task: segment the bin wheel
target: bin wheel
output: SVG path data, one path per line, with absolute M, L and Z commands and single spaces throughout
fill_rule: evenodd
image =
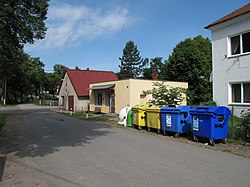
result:
M 211 139 L 209 139 L 210 144 L 213 146 L 215 146 L 215 141 Z
M 163 135 L 165 136 L 166 135 L 166 131 L 164 129 L 163 131 Z
M 132 124 L 132 128 L 135 128 L 134 124 Z
M 157 129 L 157 133 L 159 136 L 160 132 L 160 129 Z
M 175 133 L 174 136 L 176 138 L 178 138 L 180 135 L 180 133 Z
M 227 138 L 223 138 L 225 139 L 222 139 L 222 143 L 225 144 L 226 144 Z
M 141 126 L 138 126 L 138 129 L 141 130 L 142 130 Z
M 196 142 L 198 142 L 198 138 L 195 136 L 193 136 L 193 140 Z
M 150 127 L 149 126 L 147 130 L 148 130 L 149 133 L 150 131 Z

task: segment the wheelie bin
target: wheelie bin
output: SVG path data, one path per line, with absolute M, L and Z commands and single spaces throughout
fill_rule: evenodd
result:
M 132 110 L 129 110 L 127 116 L 127 125 L 128 127 L 132 127 Z
M 136 106 L 132 107 L 132 121 L 133 127 L 138 126 L 138 129 L 141 130 L 141 128 L 146 126 L 146 109 L 149 107 L 146 105 L 134 105 Z
M 231 114 L 231 110 L 224 106 L 198 106 L 198 107 L 191 108 L 190 113 L 192 117 L 192 130 L 194 141 L 198 141 L 198 137 L 210 139 L 209 140 L 210 144 L 214 146 L 215 144 L 215 140 L 222 140 L 224 144 L 225 143 L 228 136 L 228 119 Z
M 174 106 L 165 106 L 160 109 L 161 117 L 161 126 L 164 136 L 166 133 L 166 131 L 169 131 L 174 133 L 174 137 L 178 137 L 180 134 L 185 133 L 189 133 L 191 130 L 191 117 L 189 113 L 190 107 L 191 106 L 181 106 L 177 107 L 173 105 Z
M 161 127 L 160 118 L 160 107 L 158 106 L 151 106 L 146 109 L 146 113 L 147 119 L 146 117 L 147 123 L 147 127 L 149 132 L 150 130 L 150 128 L 157 129 L 157 132 L 159 135 Z

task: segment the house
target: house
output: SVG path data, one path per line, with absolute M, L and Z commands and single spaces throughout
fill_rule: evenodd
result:
M 58 97 L 59 95 L 59 104 L 64 110 L 73 111 L 84 111 L 88 110 L 89 98 L 89 91 L 88 89 L 90 84 L 92 83 L 105 81 L 109 81 L 118 80 L 118 79 L 114 72 L 108 71 L 85 70 L 77 70 L 67 69 L 60 87 Z
M 146 95 L 144 91 L 152 90 L 154 82 L 163 82 L 161 81 L 152 80 L 134 79 L 128 79 L 124 80 L 112 81 L 98 83 L 90 84 L 90 111 L 98 111 L 104 113 L 110 113 L 108 112 L 119 114 L 120 110 L 126 106 L 130 106 L 132 107 L 137 104 L 146 104 L 153 97 L 150 95 Z M 173 82 L 167 81 L 164 83 L 170 86 L 175 87 L 188 88 L 188 83 L 184 82 Z M 182 103 L 183 105 L 187 104 L 185 99 Z
M 212 52 L 213 70 L 212 74 L 213 86 L 213 100 L 217 102 L 220 105 L 230 106 L 230 107 L 234 106 L 234 111 L 236 115 L 240 115 L 244 110 L 248 110 L 250 107 L 250 3 L 242 7 L 216 21 L 212 23 L 204 28 L 211 30 L 212 34 Z

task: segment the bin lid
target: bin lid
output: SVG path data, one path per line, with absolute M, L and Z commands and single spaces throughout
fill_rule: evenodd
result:
M 189 112 L 189 111 L 191 107 L 186 105 L 184 106 L 176 106 L 178 107 L 174 106 L 164 106 L 159 110 L 162 112 Z
M 137 106 L 136 104 L 133 108 L 132 106 L 132 111 L 134 109 L 145 110 L 149 107 L 147 105 L 143 105 L 139 104 Z
M 160 107 L 155 105 L 149 107 L 145 110 L 148 112 L 160 112 Z
M 191 114 L 204 114 L 211 115 L 213 114 L 218 115 L 222 114 L 227 115 L 231 115 L 231 110 L 228 108 L 224 106 L 199 106 L 192 108 L 190 111 Z

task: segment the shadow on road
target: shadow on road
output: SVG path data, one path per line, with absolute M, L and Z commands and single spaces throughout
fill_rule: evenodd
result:
M 26 110 L 16 111 L 9 116 L 6 124 L 0 133 L 0 153 L 4 155 L 10 154 L 21 158 L 25 157 L 29 157 L 44 156 L 55 152 L 60 150 L 60 148 L 69 147 L 84 146 L 84 144 L 90 144 L 93 140 L 106 135 L 112 133 L 110 130 L 111 126 L 94 122 L 86 121 L 81 120 L 72 118 L 59 114 L 50 111 L 45 109 L 46 110 Z
M 4 156 L 5 157 L 0 157 L 0 181 L 2 181 L 2 179 L 4 171 L 6 161 L 6 157 Z

